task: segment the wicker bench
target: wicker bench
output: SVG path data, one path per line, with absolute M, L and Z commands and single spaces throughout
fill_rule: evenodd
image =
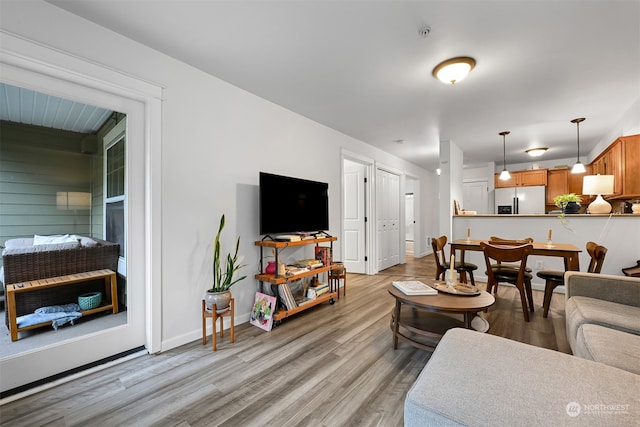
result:
M 85 315 L 111 310 L 114 314 L 118 312 L 116 273 L 109 269 L 100 270 L 80 273 L 19 283 L 10 284 L 6 286 L 7 311 L 9 322 L 9 328 L 12 341 L 17 341 L 19 332 L 51 325 L 51 321 L 28 326 L 20 328 L 17 324 L 16 303 L 16 297 L 27 293 L 99 279 L 104 279 L 106 299 L 108 304 L 80 312 Z

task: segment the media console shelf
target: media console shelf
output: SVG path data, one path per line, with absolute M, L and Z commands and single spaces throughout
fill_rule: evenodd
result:
M 255 275 L 255 278 L 261 282 L 261 290 L 263 282 L 271 284 L 273 292 L 278 301 L 277 305 L 278 309 L 273 317 L 274 321 L 278 322 L 285 318 L 327 301 L 331 304 L 333 304 L 338 293 L 331 291 L 305 303 L 293 309 L 285 310 L 277 289 L 277 286 L 311 276 L 315 276 L 321 273 L 330 271 L 340 267 L 336 264 L 330 264 L 289 276 L 285 275 L 260 273 Z M 322 238 L 307 239 L 291 242 L 285 241 L 263 240 L 255 242 L 255 245 L 260 247 L 260 271 L 264 271 L 264 249 L 266 248 L 275 250 L 275 258 L 276 266 L 278 263 L 280 250 L 291 247 L 296 247 L 308 245 L 314 245 L 318 246 L 322 243 L 330 243 L 331 247 L 331 252 L 333 252 L 333 242 L 338 239 L 335 237 L 320 237 Z

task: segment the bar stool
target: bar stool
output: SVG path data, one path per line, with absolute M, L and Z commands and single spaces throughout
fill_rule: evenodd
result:
M 230 327 L 230 343 L 233 343 L 235 338 L 234 323 L 234 298 L 231 298 L 229 309 L 221 313 L 218 313 L 214 304 L 211 311 L 206 310 L 205 302 L 203 298 L 202 303 L 202 337 L 203 345 L 205 345 L 207 340 L 206 335 L 206 318 L 212 318 L 212 347 L 213 351 L 217 351 L 217 338 L 216 340 L 217 332 L 217 320 L 220 319 L 220 338 L 224 338 L 224 332 L 223 317 L 230 317 L 231 324 Z
M 343 293 L 346 297 L 346 289 L 347 275 L 346 269 L 341 262 L 338 262 L 333 264 L 333 269 L 329 271 L 328 277 L 330 289 L 331 292 L 334 292 L 334 288 L 337 293 L 337 298 L 340 299 L 340 280 L 343 280 Z

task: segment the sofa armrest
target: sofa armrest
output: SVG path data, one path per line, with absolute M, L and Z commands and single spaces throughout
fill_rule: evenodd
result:
M 565 272 L 564 280 L 565 282 L 565 296 L 567 300 L 574 296 L 583 296 L 628 305 L 640 307 L 640 279 L 631 277 L 608 275 L 573 271 Z

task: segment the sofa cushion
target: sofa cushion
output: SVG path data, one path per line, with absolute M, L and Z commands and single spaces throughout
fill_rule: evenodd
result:
M 9 239 L 5 241 L 4 246 L 7 249 L 12 249 L 22 247 L 26 247 L 33 246 L 33 238 L 12 238 L 14 239 Z
M 74 249 L 79 247 L 78 240 L 73 242 L 52 244 L 44 244 L 25 247 L 20 247 L 11 249 L 5 248 L 2 253 L 3 256 L 8 255 L 24 254 L 28 253 L 43 252 L 59 250 Z
M 55 244 L 59 244 L 73 242 L 77 242 L 76 238 L 67 234 L 63 235 L 49 235 L 45 236 L 39 235 L 34 235 L 33 244 L 35 246 L 42 245 Z
M 71 235 L 70 237 L 79 242 L 82 247 L 93 247 L 98 246 L 98 242 L 95 240 L 89 237 L 78 235 Z
M 540 348 L 488 334 L 457 328 L 448 331 L 441 340 L 427 364 L 406 396 L 404 410 L 404 422 L 406 427 L 431 425 L 452 426 L 466 425 L 481 426 L 522 426 L 561 425 L 600 426 L 605 425 L 636 426 L 640 415 L 640 400 L 634 390 L 638 389 L 638 376 L 626 371 L 552 350 Z M 627 405 L 610 413 L 592 413 L 596 407 L 605 404 Z M 571 411 L 577 406 L 581 409 L 579 413 Z
M 589 324 L 583 324 L 578 330 L 574 355 L 580 357 L 602 363 L 628 371 L 640 375 L 640 336 L 597 325 Z
M 635 334 L 640 336 L 640 307 L 633 306 L 582 296 L 576 296 L 567 300 L 565 308 L 567 331 L 571 348 L 575 351 L 576 339 L 579 327 L 586 323 L 599 325 Z

